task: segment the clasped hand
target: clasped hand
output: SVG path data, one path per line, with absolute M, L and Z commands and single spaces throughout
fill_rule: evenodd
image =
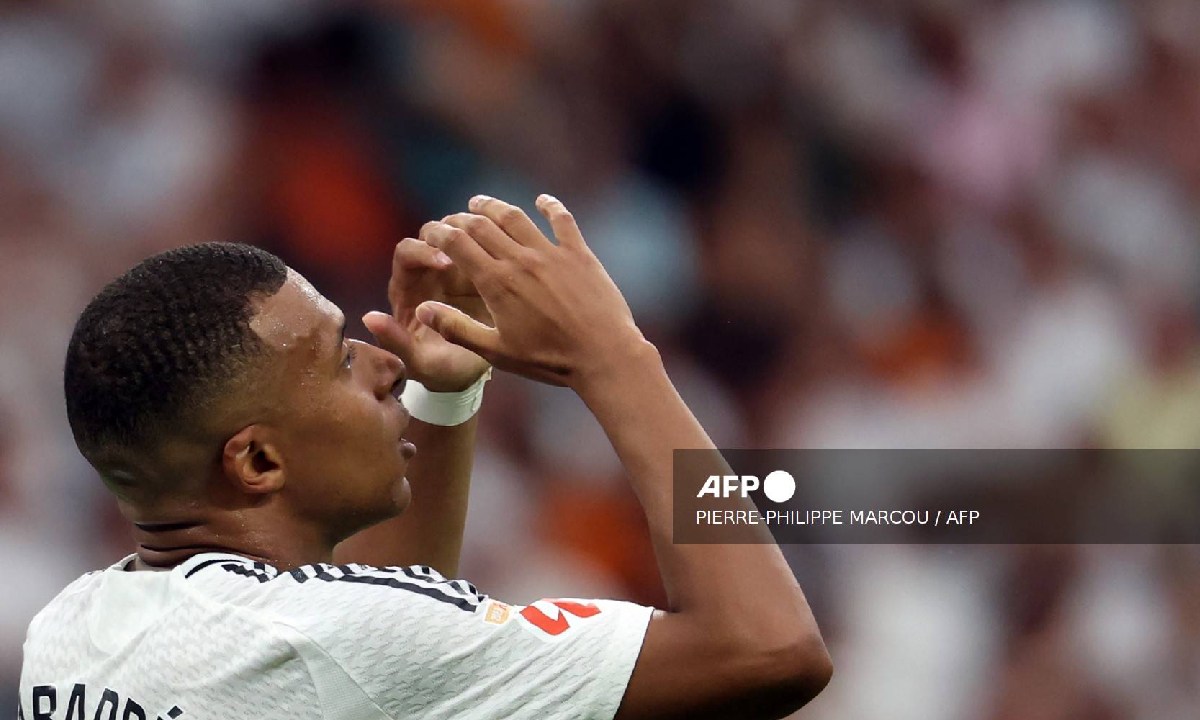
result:
M 418 239 L 406 239 L 397 246 L 389 292 L 394 314 L 371 313 L 363 319 L 383 347 L 396 353 L 409 367 L 410 375 L 434 391 L 461 389 L 483 374 L 488 364 L 548 384 L 573 385 L 620 362 L 624 352 L 646 344 L 621 293 L 587 245 L 570 212 L 554 198 L 544 194 L 537 199 L 537 209 L 547 218 L 558 242 L 553 244 L 521 209 L 486 195 L 471 198 L 468 211 L 425 224 Z

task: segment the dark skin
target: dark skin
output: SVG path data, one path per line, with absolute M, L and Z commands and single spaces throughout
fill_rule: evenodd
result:
M 644 511 L 669 604 L 653 614 L 618 714 L 618 718 L 783 717 L 813 698 L 831 678 L 830 659 L 801 589 L 765 528 L 752 528 L 754 542 L 732 545 L 677 545 L 672 542 L 672 451 L 678 448 L 712 449 L 711 475 L 731 472 L 666 375 L 657 349 L 643 338 L 621 294 L 588 247 L 568 210 L 557 200 L 543 195 L 537 202 L 559 241 L 552 244 L 519 209 L 490 197 L 472 198 L 470 210 L 422 228 L 420 253 L 444 252 L 485 304 L 490 323 L 434 297 L 414 304 L 421 293 L 411 293 L 391 318 L 366 320 L 381 341 L 418 358 L 405 343 L 433 335 L 469 354 L 449 353 L 459 361 L 486 368 L 482 361 L 538 381 L 568 386 L 580 396 L 609 436 Z M 260 307 L 254 327 L 284 358 L 271 385 L 239 397 L 263 416 L 240 408 L 225 421 L 238 429 L 224 443 L 219 461 L 193 484 L 204 492 L 173 504 L 128 506 L 136 523 L 141 515 L 163 522 L 195 517 L 198 527 L 175 531 L 161 564 L 198 551 L 190 543 L 259 558 L 283 568 L 332 558 L 334 544 L 362 526 L 395 516 L 410 502 L 422 500 L 415 476 L 411 487 L 404 477 L 409 457 L 397 439 L 409 428 L 407 415 L 391 397 L 391 387 L 405 372 L 397 357 L 384 349 L 336 341 L 340 313 L 297 277 Z M 452 539 L 446 559 L 457 563 L 466 485 L 452 478 L 440 521 L 405 525 L 392 520 L 395 530 L 436 543 Z M 463 430 L 444 435 L 442 462 L 469 445 Z M 448 353 L 447 346 L 427 341 L 425 359 Z M 426 498 L 438 497 L 432 475 L 419 483 Z M 173 461 L 176 468 L 197 467 L 184 454 Z M 344 366 L 345 350 L 358 349 L 358 358 Z
M 135 524 L 140 565 L 170 567 L 199 552 L 221 550 L 257 558 L 282 568 L 333 560 L 333 546 L 360 529 L 399 514 L 411 501 L 411 489 L 404 475 L 416 448 L 402 440 L 410 418 L 391 392 L 405 377 L 403 362 L 386 350 L 344 338 L 344 316 L 298 275 L 291 273 L 281 291 L 261 301 L 251 325 L 267 347 L 270 372 L 252 373 L 253 391 L 230 394 L 194 434 L 165 444 L 157 454 L 160 468 L 194 467 L 186 486 L 190 491 L 161 499 L 141 497 L 122 502 L 122 509 Z M 205 462 L 207 440 L 226 431 L 215 460 Z
M 469 386 L 490 367 L 480 356 L 451 343 L 415 319 L 415 307 L 426 299 L 450 303 L 477 319 L 488 320 L 485 305 L 449 259 L 419 239 L 408 238 L 397 245 L 388 292 L 393 314 L 369 313 L 363 320 L 381 347 L 344 338 L 345 320 L 339 309 L 293 272 L 280 292 L 259 302 L 251 326 L 269 349 L 260 372 L 249 371 L 239 390 L 230 393 L 184 437 L 172 436 L 128 475 L 169 478 L 176 489 L 184 477 L 188 491 L 167 496 L 122 493 L 122 512 L 135 523 L 139 568 L 167 569 L 200 552 L 234 552 L 283 568 L 316 562 L 358 562 L 377 565 L 427 564 L 450 576 L 457 571 L 467 507 L 476 419 L 450 428 L 410 420 L 392 394 L 409 374 L 436 392 L 452 392 Z M 209 461 L 214 447 L 222 448 L 219 462 Z M 109 463 L 109 478 L 122 463 Z M 400 515 L 415 498 L 416 509 Z M 423 451 L 414 457 L 417 442 Z
M 622 462 L 645 513 L 670 607 L 653 615 L 617 717 L 622 718 L 783 717 L 808 701 L 828 683 L 832 669 L 825 646 L 800 588 L 777 547 L 761 526 L 754 543 L 731 545 L 677 545 L 672 542 L 672 451 L 678 448 L 713 449 L 711 475 L 731 472 L 668 378 L 656 349 L 644 339 L 619 291 L 588 247 L 568 210 L 551 196 L 538 197 L 538 209 L 549 220 L 558 243 L 551 243 L 519 208 L 481 195 L 471 200 L 469 213 L 453 216 L 426 231 L 425 241 L 448 254 L 478 289 L 495 322 L 487 326 L 448 306 L 425 302 L 416 311 L 421 321 L 500 368 L 543 382 L 569 386 L 581 397 L 602 426 Z
M 466 517 L 475 438 L 478 417 L 456 426 L 442 428 L 413 419 L 406 434 L 421 450 L 408 469 L 414 507 L 401 515 L 364 530 L 338 546 L 334 554 L 337 562 L 359 562 L 376 566 L 426 564 L 448 576 L 457 575 Z M 392 314 L 370 313 L 362 319 L 379 343 L 403 358 L 413 377 L 435 392 L 455 392 L 472 385 L 490 366 L 480 356 L 448 341 L 416 318 L 416 308 L 424 301 L 444 302 L 483 322 L 490 322 L 490 314 L 475 288 L 446 255 L 419 238 L 405 238 L 395 249 L 388 293 Z

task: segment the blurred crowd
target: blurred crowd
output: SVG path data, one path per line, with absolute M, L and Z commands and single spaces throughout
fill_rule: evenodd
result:
M 152 251 L 219 238 L 256 243 L 279 253 L 352 317 L 383 306 L 393 243 L 483 192 L 531 206 L 537 192 L 552 192 L 567 203 L 714 440 L 723 447 L 952 448 L 1193 448 L 1200 440 L 1200 8 L 1190 0 L 412 0 L 325 4 L 307 0 L 165 0 L 115 4 L 0 0 L 0 558 L 9 579 L 0 591 L 0 707 L 14 707 L 22 634 L 31 615 L 73 577 L 126 555 L 129 537 L 99 481 L 75 451 L 62 409 L 61 359 L 77 313 L 105 282 Z M 801 716 L 821 720 L 1183 720 L 1200 708 L 1200 551 L 1190 546 L 792 546 L 785 549 L 827 635 L 838 669 L 833 685 Z M 640 514 L 601 431 L 572 394 L 498 375 L 487 391 L 463 572 L 485 592 L 516 603 L 547 595 L 664 600 Z

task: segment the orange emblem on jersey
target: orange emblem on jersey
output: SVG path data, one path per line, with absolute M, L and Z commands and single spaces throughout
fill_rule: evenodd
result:
M 485 612 L 484 621 L 489 624 L 502 625 L 510 618 L 510 607 L 503 603 L 492 601 Z

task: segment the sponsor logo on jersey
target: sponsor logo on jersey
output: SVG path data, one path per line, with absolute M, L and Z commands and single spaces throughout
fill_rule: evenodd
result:
M 557 639 L 568 635 L 577 630 L 589 619 L 600 614 L 601 610 L 597 605 L 582 601 L 559 599 L 546 599 L 536 601 L 520 610 L 518 614 L 524 621 L 523 625 L 535 635 L 544 639 Z

